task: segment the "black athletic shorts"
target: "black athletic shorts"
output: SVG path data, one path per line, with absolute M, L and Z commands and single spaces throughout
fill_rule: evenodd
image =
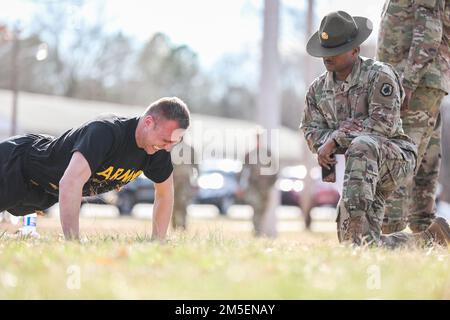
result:
M 21 216 L 46 209 L 58 202 L 58 197 L 45 192 L 45 190 L 31 181 L 26 175 L 24 169 L 24 164 L 28 150 L 34 141 L 38 136 L 30 134 L 31 135 L 15 136 L 0 142 L 0 212 L 5 210 L 16 216 Z

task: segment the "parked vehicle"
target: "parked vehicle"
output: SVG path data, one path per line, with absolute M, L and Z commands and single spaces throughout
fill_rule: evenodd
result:
M 226 214 L 230 206 L 236 202 L 237 198 L 237 193 L 239 188 L 238 177 L 242 169 L 242 164 L 240 161 L 229 159 L 211 159 L 203 161 L 199 168 L 199 173 L 197 182 L 198 188 L 195 199 L 195 203 L 202 204 L 211 204 L 216 206 L 221 214 Z
M 153 203 L 155 197 L 154 195 L 155 191 L 153 182 L 143 175 L 140 175 L 137 179 L 125 185 L 117 194 L 117 198 L 116 205 L 119 210 L 121 215 L 130 215 L 135 204 L 140 203 Z
M 281 193 L 281 205 L 301 206 L 301 200 L 302 192 L 306 186 L 305 185 L 305 178 L 308 173 L 306 167 L 303 165 L 299 165 L 295 166 L 289 166 L 282 169 L 276 184 Z M 313 207 L 324 206 L 336 206 L 339 200 L 339 193 L 336 184 L 326 183 L 321 180 L 320 167 L 314 167 L 309 174 L 313 180 L 312 191 L 312 203 Z
M 154 203 L 154 183 L 143 175 L 141 175 L 133 181 L 127 184 L 118 192 L 114 190 L 103 194 L 87 197 L 83 197 L 82 204 L 105 204 L 117 206 L 121 215 L 130 215 L 134 206 L 139 203 Z

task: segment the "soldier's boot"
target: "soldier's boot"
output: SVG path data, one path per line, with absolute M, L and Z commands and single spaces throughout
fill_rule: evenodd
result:
M 395 222 L 383 223 L 382 228 L 382 233 L 385 234 L 389 234 L 401 231 L 405 229 L 407 225 L 407 223 L 403 221 L 397 221 L 399 222 Z
M 444 247 L 448 247 L 450 243 L 450 227 L 446 220 L 441 217 L 434 219 L 434 220 L 428 228 L 423 232 L 416 234 L 418 239 L 421 243 L 426 245 L 433 244 L 437 244 Z
M 409 217 L 408 225 L 411 231 L 414 233 L 422 232 L 426 231 L 429 226 L 431 226 L 432 222 L 435 221 L 436 215 L 434 214 L 427 214 L 424 212 L 420 215 L 413 215 Z
M 409 227 L 412 232 L 415 233 L 425 232 L 427 230 L 427 226 L 423 224 L 409 224 Z
M 364 216 L 361 216 L 357 217 L 352 217 L 349 219 L 349 223 L 344 233 L 343 241 L 353 243 L 351 244 L 361 245 L 363 237 L 362 238 L 363 225 L 365 218 Z

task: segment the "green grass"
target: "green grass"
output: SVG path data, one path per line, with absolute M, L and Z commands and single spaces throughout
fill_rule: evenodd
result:
M 61 241 L 56 231 L 45 232 L 40 240 L 24 239 L 11 239 L 0 231 L 0 299 L 216 299 L 450 299 L 450 259 L 448 249 L 411 250 L 357 249 L 338 245 L 333 233 L 302 233 L 281 237 L 276 240 L 254 239 L 248 235 L 226 232 L 216 225 L 201 231 L 192 231 L 186 234 L 172 233 L 167 244 L 149 242 L 143 233 L 92 233 L 84 244 Z M 70 289 L 77 284 L 76 277 L 79 270 L 80 288 Z

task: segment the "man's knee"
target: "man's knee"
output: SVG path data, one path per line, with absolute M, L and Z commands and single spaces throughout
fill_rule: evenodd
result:
M 353 139 L 351 143 L 346 152 L 346 157 L 356 157 L 373 158 L 377 158 L 378 152 L 378 144 L 376 140 L 368 136 L 360 136 Z

